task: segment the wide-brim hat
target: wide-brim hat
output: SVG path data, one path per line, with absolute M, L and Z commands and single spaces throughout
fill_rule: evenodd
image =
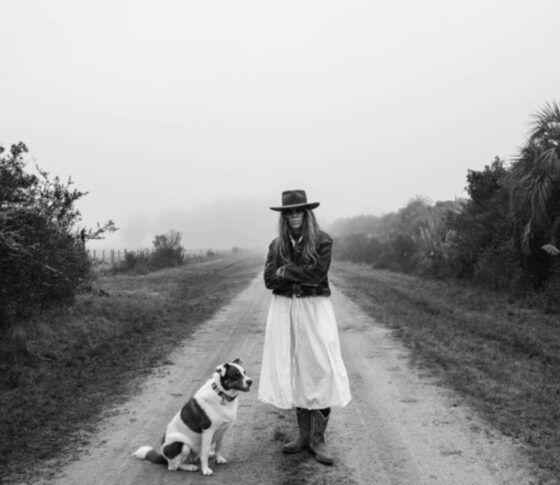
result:
M 281 211 L 293 209 L 298 208 L 306 208 L 313 209 L 319 206 L 321 204 L 318 202 L 308 202 L 306 194 L 304 190 L 289 190 L 282 192 L 282 206 L 276 207 L 270 207 L 270 209 L 277 211 Z

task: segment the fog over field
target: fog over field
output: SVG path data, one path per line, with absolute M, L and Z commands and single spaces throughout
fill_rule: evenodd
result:
M 282 189 L 305 188 L 310 200 L 322 202 L 316 213 L 324 226 L 340 217 L 394 212 L 417 194 L 434 201 L 463 197 L 468 169 L 480 170 L 497 155 L 507 160 L 517 156 L 534 113 L 559 96 L 560 64 L 556 60 L 560 36 L 560 2 L 553 0 L 530 2 L 498 0 L 399 2 L 325 0 L 269 2 L 253 0 L 203 2 L 122 0 L 75 1 L 5 0 L 0 7 L 0 144 L 26 143 L 36 164 L 54 176 L 72 177 L 78 189 L 90 193 L 78 203 L 88 227 L 112 219 L 121 230 L 104 240 L 90 243 L 91 248 L 133 248 L 150 246 L 154 235 L 174 229 L 182 232 L 186 248 L 229 248 L 233 246 L 263 246 L 275 235 L 276 217 L 267 207 L 279 203 Z
M 165 234 L 172 228 L 182 233 L 184 247 L 194 250 L 201 249 L 230 249 L 235 246 L 245 248 L 260 248 L 264 250 L 270 239 L 274 237 L 277 225 L 278 215 L 269 210 L 265 200 L 249 199 L 240 200 L 220 201 L 199 206 L 191 210 L 186 209 L 182 210 L 164 211 L 151 217 L 134 217 L 121 227 L 120 234 L 125 247 L 131 249 L 151 246 L 154 234 Z

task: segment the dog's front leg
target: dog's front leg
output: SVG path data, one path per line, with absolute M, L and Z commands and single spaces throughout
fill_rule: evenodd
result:
M 213 475 L 213 470 L 208 466 L 208 462 L 211 449 L 213 434 L 214 436 L 214 429 L 211 427 L 202 432 L 201 447 L 200 457 L 201 471 L 203 475 Z
M 218 464 L 222 464 L 227 463 L 226 458 L 222 455 L 221 451 L 223 438 L 225 434 L 229 428 L 229 425 L 227 428 L 221 429 L 215 433 L 215 462 Z

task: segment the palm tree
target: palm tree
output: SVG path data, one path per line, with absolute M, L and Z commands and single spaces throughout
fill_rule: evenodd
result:
M 522 149 L 520 155 L 512 166 L 513 188 L 512 200 L 514 215 L 519 228 L 520 244 L 524 254 L 530 254 L 535 242 L 540 246 L 545 242 L 556 247 L 560 235 L 560 102 L 545 103 L 545 108 L 536 113 L 528 139 L 527 144 Z

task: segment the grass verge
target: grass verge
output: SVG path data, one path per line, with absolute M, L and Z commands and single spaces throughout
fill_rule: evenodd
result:
M 368 265 L 336 262 L 331 269 L 331 277 L 334 284 L 355 301 L 370 315 L 394 330 L 394 334 L 411 350 L 415 363 L 439 377 L 445 385 L 454 389 L 491 424 L 506 435 L 517 439 L 524 444 L 541 474 L 542 483 L 556 483 L 560 473 L 560 324 L 558 316 L 527 309 L 501 295 L 447 281 L 432 281 L 412 276 L 371 269 Z
M 105 292 L 106 296 L 79 295 L 74 305 L 48 313 L 23 323 L 12 329 L 10 336 L 3 336 L 0 345 L 0 433 L 0 483 L 25 480 L 30 475 L 30 464 L 40 464 L 81 445 L 84 430 L 92 429 L 96 416 L 110 404 L 122 401 L 134 386 L 135 379 L 150 372 L 154 366 L 165 362 L 165 356 L 213 313 L 248 285 L 262 267 L 262 256 L 242 254 L 208 262 L 200 262 L 143 275 L 125 275 L 105 276 L 98 279 L 94 285 Z

